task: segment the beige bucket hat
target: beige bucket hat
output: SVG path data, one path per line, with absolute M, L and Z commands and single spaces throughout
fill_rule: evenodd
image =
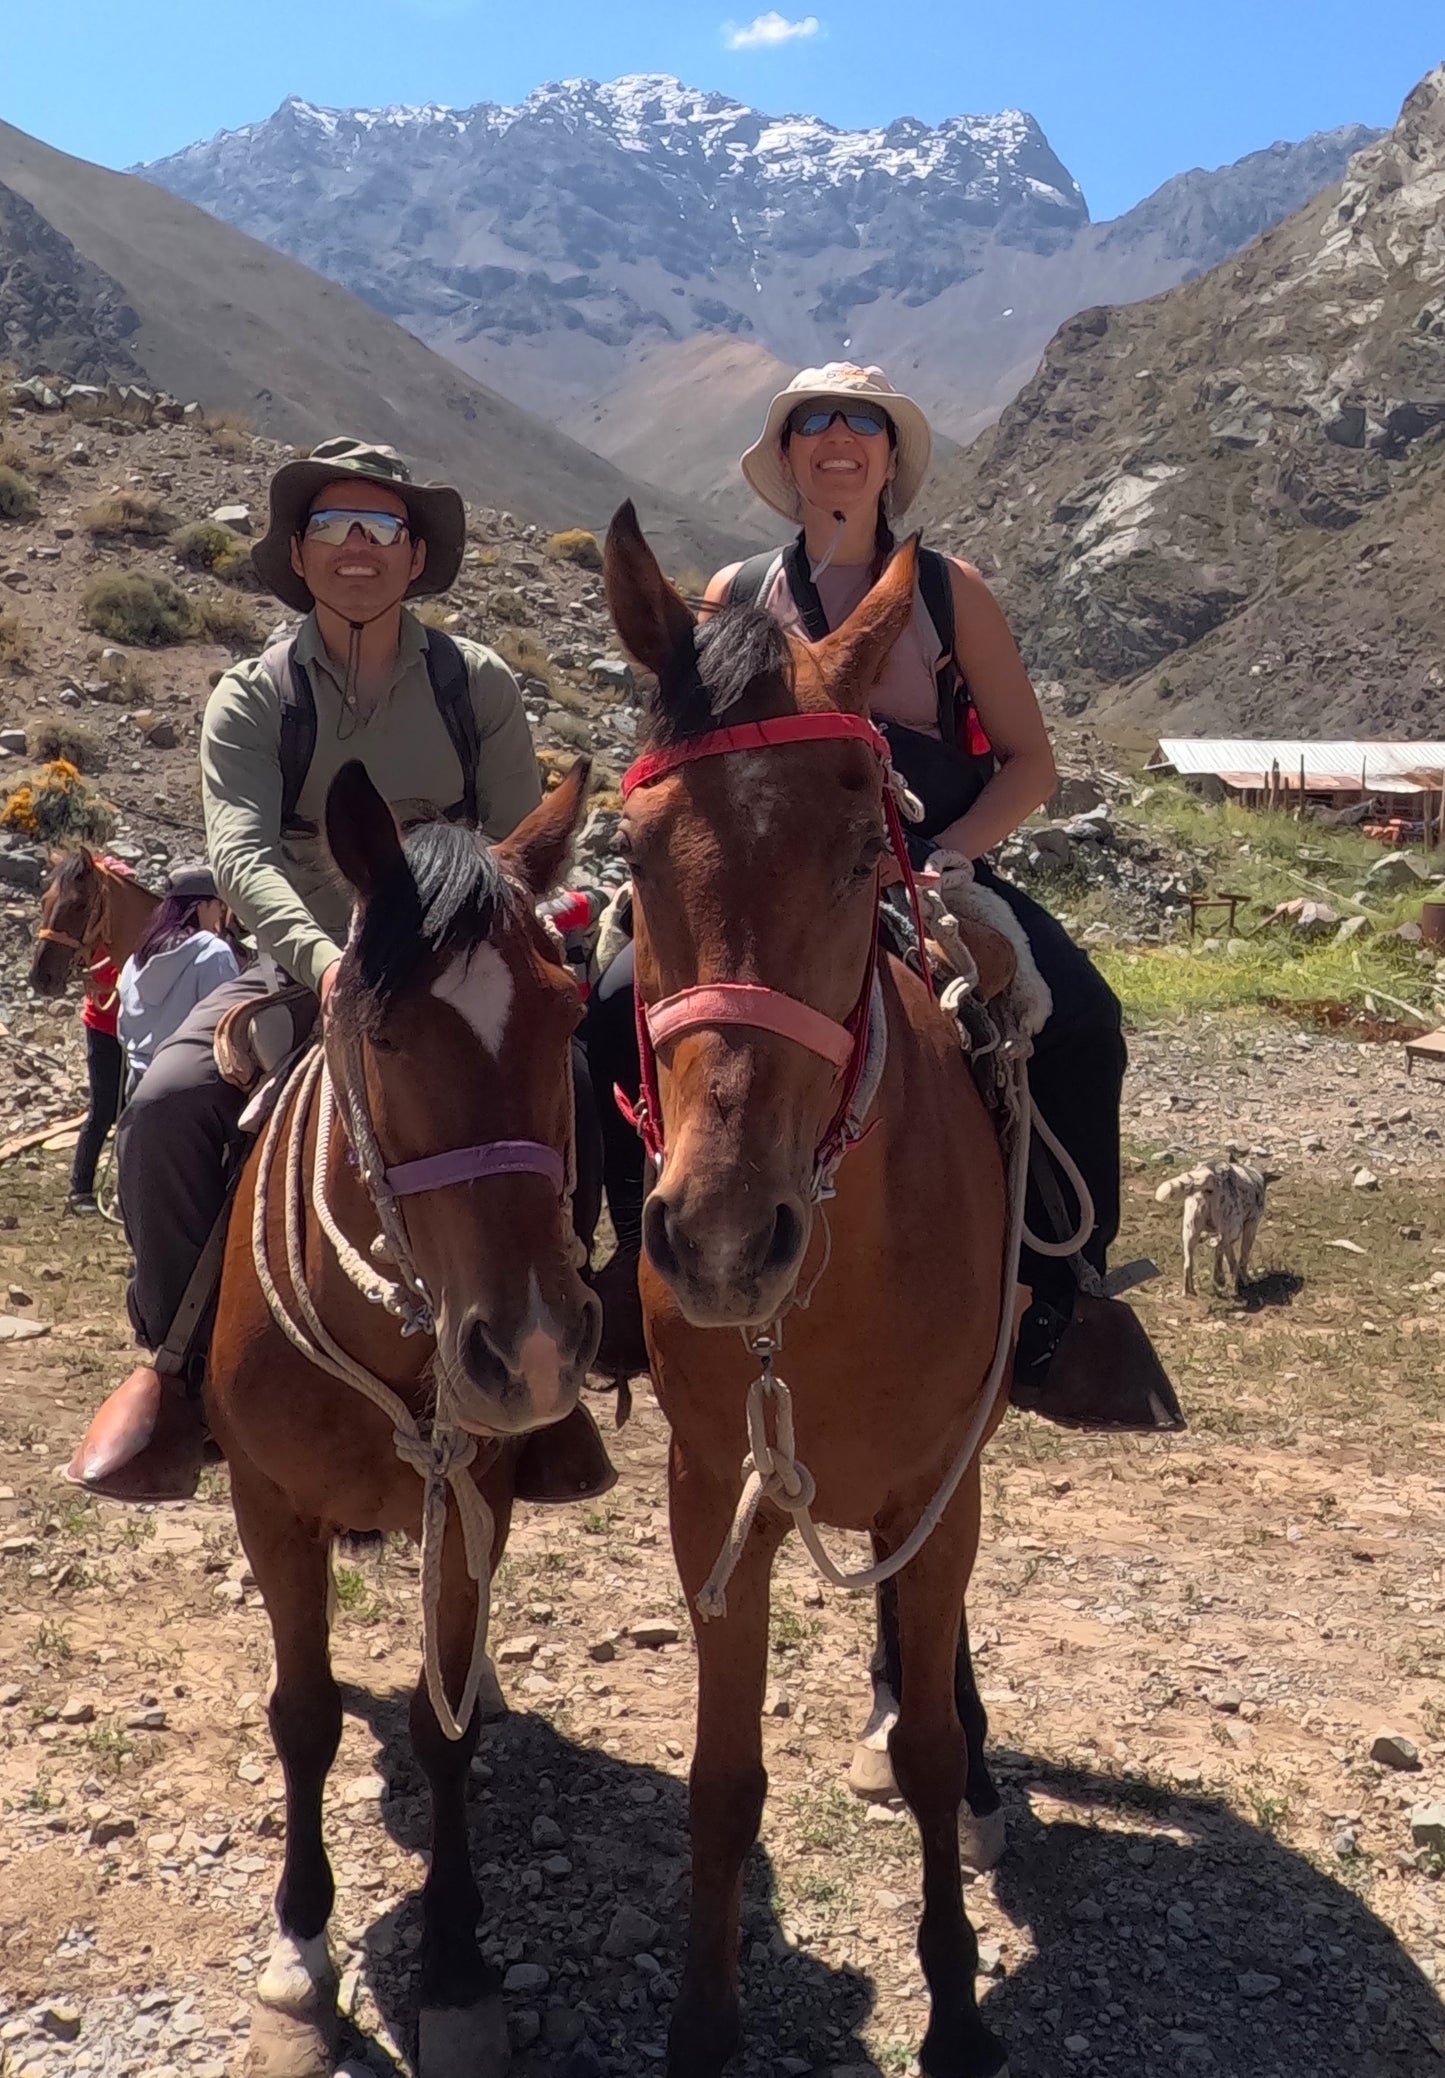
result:
M 892 488 L 892 510 L 895 516 L 904 512 L 916 496 L 928 474 L 933 446 L 926 414 L 916 402 L 896 391 L 881 368 L 840 362 L 803 370 L 771 402 L 762 434 L 741 458 L 741 470 L 750 486 L 765 503 L 792 521 L 802 518 L 802 502 L 784 454 L 782 435 L 786 418 L 801 401 L 836 401 L 841 405 L 865 397 L 885 409 L 896 430 L 896 471 Z
M 350 476 L 385 486 L 404 499 L 413 536 L 427 542 L 426 566 L 408 588 L 407 597 L 439 594 L 448 591 L 458 574 L 465 543 L 465 507 L 459 492 L 449 485 L 416 483 L 406 462 L 389 447 L 338 436 L 319 443 L 307 458 L 284 463 L 270 480 L 268 533 L 253 546 L 251 560 L 267 591 L 303 614 L 315 604 L 308 586 L 291 566 L 290 543 L 301 530 L 315 497 L 329 484 Z

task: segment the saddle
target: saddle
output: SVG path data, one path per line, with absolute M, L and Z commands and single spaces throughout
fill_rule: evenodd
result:
M 319 1009 L 318 999 L 310 989 L 298 984 L 287 984 L 266 995 L 242 1001 L 224 1013 L 217 1025 L 212 1046 L 217 1069 L 223 1080 L 248 1095 L 293 1060 L 312 1035 Z

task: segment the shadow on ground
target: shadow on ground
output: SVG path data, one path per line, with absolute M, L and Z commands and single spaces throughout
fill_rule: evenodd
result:
M 1440 2073 L 1444 2017 L 1435 1989 L 1387 1928 L 1343 1881 L 1214 1800 L 1004 1754 L 1000 1767 L 1030 1794 L 1007 1796 L 1012 1843 L 995 1876 L 995 1897 L 1007 1917 L 1030 1932 L 1038 1955 L 987 1993 L 983 2014 L 1008 2045 L 1012 2078 L 1174 2078 L 1205 2071 L 1231 2078 L 1413 2078 Z
M 508 1996 L 508 2008 L 534 2011 L 545 2037 L 515 2057 L 515 2078 L 593 2078 L 661 2070 L 668 2020 L 682 1963 L 688 1872 L 686 1790 L 673 1775 L 568 1741 L 540 1717 L 518 1713 L 482 1731 L 471 1804 L 472 1859 L 484 1900 L 481 1941 L 489 1954 L 500 1944 L 502 1968 L 522 1960 L 547 1967 L 551 1984 L 538 1996 Z M 805 2067 L 872 2066 L 857 2031 L 873 2008 L 873 1981 L 860 1971 L 837 1969 L 785 1945 L 770 1904 L 771 1866 L 759 1849 L 749 1862 L 744 1910 L 745 2049 L 731 2068 L 742 2078 L 775 2078 L 785 2057 Z M 343 1688 L 345 1707 L 369 1725 L 381 1748 L 376 1765 L 390 1786 L 382 1816 L 399 1844 L 425 1849 L 430 1814 L 424 1779 L 412 1757 L 404 1697 L 379 1698 Z M 408 2049 L 414 2041 L 414 1952 L 422 1931 L 419 1893 L 369 1927 L 365 1942 L 367 1982 L 390 2031 Z M 655 1970 L 601 1952 L 613 1915 L 626 1903 L 656 1922 Z M 348 2047 L 383 2078 L 401 2078 L 402 2067 L 374 2042 L 353 2036 Z M 562 1844 L 534 1845 L 531 1828 L 541 1815 L 556 1821 Z M 547 1874 L 543 1864 L 560 1856 L 567 1873 Z
M 1057 1766 L 1004 1749 L 997 1762 L 1010 1822 L 1010 1850 L 994 1877 L 995 1904 L 1037 1951 L 982 1990 L 984 2018 L 1008 2046 L 1012 2078 L 1175 2078 L 1198 2072 L 1260 2078 L 1440 2078 L 1445 2018 L 1432 1983 L 1331 1865 L 1317 1864 L 1211 1797 L 1180 1795 L 1155 1784 Z M 485 1901 L 483 1936 L 504 1962 L 541 1962 L 551 1974 L 544 1993 L 508 2002 L 536 2013 L 546 2033 L 516 2059 L 516 2078 L 619 2078 L 661 2069 L 666 2024 L 682 1959 L 687 1887 L 685 1789 L 673 1776 L 572 1743 L 538 1717 L 519 1714 L 484 1730 L 472 1806 L 473 1855 Z M 861 1969 L 837 1969 L 785 1946 L 770 1908 L 771 1865 L 759 1850 L 748 1869 L 743 1975 L 746 2046 L 732 2067 L 738 2078 L 775 2078 L 780 2070 L 874 2069 L 858 2033 L 874 2007 L 874 1983 Z M 403 1700 L 350 1692 L 345 1701 L 373 1729 L 390 1792 L 382 1813 L 396 1840 L 414 1849 L 425 1844 L 428 1802 L 411 1754 Z M 410 2045 L 420 1900 L 412 1896 L 367 1931 L 365 1974 L 395 2039 Z M 600 1954 L 615 1911 L 626 1902 L 657 1922 L 653 1968 Z M 355 2037 L 348 2046 L 383 2078 L 401 2078 L 401 2068 L 376 2043 Z M 556 1821 L 563 1844 L 534 1845 L 533 1822 L 542 1814 Z M 921 2034 L 922 1996 L 909 2004 Z
M 1287 1307 L 1305 1287 L 1305 1278 L 1296 1272 L 1282 1268 L 1270 1268 L 1257 1273 L 1241 1284 L 1237 1300 L 1244 1311 L 1252 1313 L 1273 1307 Z

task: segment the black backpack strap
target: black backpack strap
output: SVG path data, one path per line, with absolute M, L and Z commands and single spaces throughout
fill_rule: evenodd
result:
M 725 604 L 737 604 L 762 605 L 783 561 L 784 551 L 770 550 L 759 553 L 739 564 L 729 584 Z
M 814 643 L 821 641 L 830 633 L 828 619 L 812 577 L 810 560 L 806 551 L 804 536 L 801 532 L 784 553 L 783 566 L 791 596 L 807 639 Z
M 317 715 L 314 689 L 305 668 L 295 659 L 295 637 L 272 644 L 263 654 L 260 662 L 275 690 L 279 705 L 278 759 L 282 780 L 281 831 L 296 827 L 299 799 L 314 755 L 317 733 Z
M 969 704 L 967 690 L 955 658 L 956 624 L 951 579 L 947 560 L 939 551 L 922 547 L 918 558 L 919 588 L 922 601 L 934 629 L 941 658 L 936 671 L 938 698 L 938 718 L 941 740 L 950 746 L 958 743 L 961 733 L 961 709 Z
M 436 704 L 461 766 L 463 789 L 460 801 L 447 811 L 448 819 L 476 826 L 479 818 L 478 771 L 481 741 L 466 658 L 456 641 L 438 629 L 427 630 L 426 666 Z

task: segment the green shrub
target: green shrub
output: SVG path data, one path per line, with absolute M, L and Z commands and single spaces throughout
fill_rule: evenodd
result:
M 552 561 L 565 561 L 591 571 L 601 571 L 604 566 L 603 553 L 595 535 L 586 529 L 574 528 L 553 534 L 546 543 L 545 553 Z
M 15 612 L 0 607 L 0 659 L 14 668 L 22 667 L 31 653 L 32 641 L 29 629 Z
M 261 633 L 251 609 L 245 601 L 227 592 L 218 590 L 205 593 L 193 603 L 194 626 L 198 634 L 237 653 L 255 654 L 261 645 Z
M 487 603 L 487 610 L 492 618 L 513 625 L 520 624 L 526 619 L 528 609 L 520 594 L 513 590 L 501 588 L 492 594 Z
M 39 498 L 33 486 L 18 470 L 8 466 L 0 466 L 0 519 L 22 522 L 34 519 L 39 511 Z
M 156 494 L 131 491 L 112 491 L 81 512 L 78 522 L 95 538 L 123 537 L 158 538 L 171 533 L 177 525 L 176 517 L 167 511 L 161 498 Z
M 102 577 L 91 584 L 84 596 L 83 611 L 89 626 L 112 641 L 154 647 L 186 641 L 194 631 L 194 616 L 188 598 L 169 579 L 131 572 Z
M 551 674 L 547 653 L 538 639 L 527 631 L 507 630 L 498 637 L 492 646 L 496 652 L 516 673 L 539 680 L 550 687 Z
M 204 519 L 185 525 L 172 538 L 172 548 L 178 562 L 190 569 L 213 573 L 219 565 L 238 554 L 245 555 L 242 539 L 228 528 L 212 520 Z
M 64 717 L 45 720 L 27 730 L 31 756 L 45 763 L 64 761 L 85 775 L 103 770 L 106 761 L 105 747 L 95 732 L 84 723 Z
M 73 765 L 63 760 L 45 764 L 19 784 L 0 805 L 0 827 L 42 842 L 60 844 L 68 842 L 103 843 L 113 832 L 118 815 L 113 805 L 96 794 Z

